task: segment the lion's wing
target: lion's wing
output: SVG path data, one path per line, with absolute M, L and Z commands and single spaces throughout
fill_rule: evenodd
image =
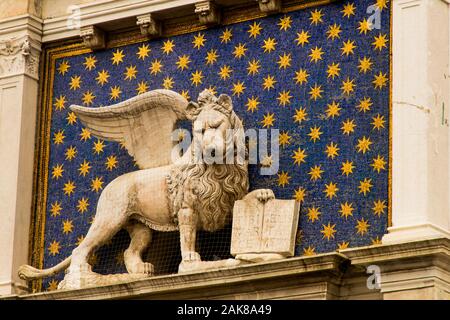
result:
M 70 108 L 92 134 L 102 139 L 123 143 L 130 155 L 134 158 L 141 169 L 151 168 L 171 164 L 171 155 L 173 144 L 172 135 L 176 121 L 186 119 L 186 112 L 187 100 L 177 93 L 169 90 L 153 90 L 117 104 L 109 106 L 96 108 L 89 108 L 73 105 Z

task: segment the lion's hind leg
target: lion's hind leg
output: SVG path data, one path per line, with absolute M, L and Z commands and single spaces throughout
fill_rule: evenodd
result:
M 126 268 L 129 273 L 143 274 L 153 275 L 154 271 L 154 266 L 150 263 L 142 261 L 142 254 L 151 242 L 152 231 L 146 226 L 138 222 L 133 222 L 125 227 L 129 234 L 131 239 L 129 247 L 125 250 L 124 255 L 124 260 Z

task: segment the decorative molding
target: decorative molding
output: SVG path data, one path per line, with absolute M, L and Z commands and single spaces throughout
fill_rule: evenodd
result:
M 26 36 L 19 39 L 13 39 L 15 38 L 0 41 L 0 79 L 9 76 L 24 74 L 31 76 L 33 78 L 38 79 L 39 69 L 39 56 L 38 51 L 32 48 L 29 36 Z
M 213 1 L 207 0 L 209 1 L 202 1 L 195 4 L 195 13 L 199 15 L 198 16 L 199 20 L 202 25 L 215 25 L 220 23 L 221 17 L 221 13 L 215 2 Z
M 82 27 L 80 31 L 80 36 L 83 40 L 84 45 L 88 48 L 95 50 L 100 49 L 104 49 L 106 45 L 104 32 L 102 30 L 95 26 L 91 25 L 91 26 Z
M 282 0 L 257 0 L 259 4 L 259 7 L 261 11 L 268 14 L 272 14 L 280 12 L 282 7 Z
M 136 24 L 140 27 L 141 33 L 143 35 L 147 35 L 153 37 L 157 37 L 161 36 L 162 29 L 161 24 L 159 21 L 153 18 L 152 14 L 149 13 L 147 14 L 136 16 L 137 20 Z

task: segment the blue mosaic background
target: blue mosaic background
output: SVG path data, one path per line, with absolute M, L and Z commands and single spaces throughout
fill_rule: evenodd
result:
M 249 166 L 251 189 L 272 188 L 278 198 L 302 201 L 296 255 L 311 255 L 348 247 L 378 244 L 388 225 L 388 206 L 390 70 L 390 4 L 385 1 L 361 0 L 352 2 L 340 1 L 336 3 L 158 40 L 124 46 L 93 53 L 58 59 L 55 66 L 46 224 L 44 267 L 52 266 L 68 256 L 87 232 L 94 216 L 97 201 L 103 188 L 116 177 L 137 169 L 133 160 L 119 144 L 99 140 L 85 132 L 68 107 L 73 104 L 97 107 L 125 100 L 145 91 L 160 88 L 172 89 L 194 100 L 204 88 L 232 96 L 235 110 L 243 120 L 246 128 L 268 128 L 281 129 L 280 170 L 275 176 L 260 176 L 258 166 Z M 124 272 L 119 250 L 110 255 L 106 246 L 96 254 L 96 265 L 102 265 L 103 272 Z M 380 28 L 367 28 L 371 21 L 366 9 L 378 7 Z M 53 290 L 64 275 L 44 280 L 44 288 Z

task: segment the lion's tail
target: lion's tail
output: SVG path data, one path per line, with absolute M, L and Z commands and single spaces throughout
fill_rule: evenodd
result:
M 21 279 L 26 280 L 34 280 L 53 275 L 61 271 L 66 269 L 70 264 L 71 260 L 71 256 L 70 256 L 55 266 L 47 269 L 38 269 L 33 267 L 29 265 L 23 265 L 19 267 L 18 274 Z

